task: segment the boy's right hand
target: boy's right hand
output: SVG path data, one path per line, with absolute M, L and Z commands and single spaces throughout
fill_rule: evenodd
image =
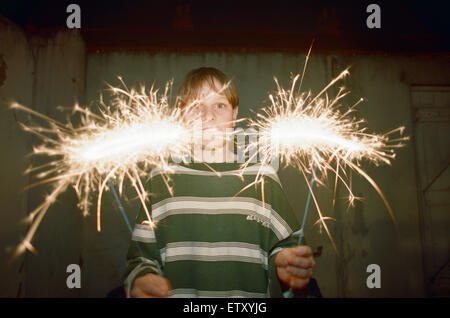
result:
M 169 292 L 171 288 L 170 282 L 165 278 L 161 276 L 154 274 L 149 273 L 142 276 L 136 279 L 133 284 L 131 289 L 130 296 L 136 298 L 154 298 L 167 297 Z

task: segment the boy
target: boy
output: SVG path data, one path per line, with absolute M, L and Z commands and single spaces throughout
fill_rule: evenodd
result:
M 211 157 L 211 149 L 224 148 L 225 139 L 216 137 L 233 127 L 237 117 L 239 101 L 237 91 L 226 75 L 214 68 L 200 68 L 190 72 L 178 92 L 177 107 L 183 108 L 197 99 L 193 115 L 200 116 L 202 123 L 201 152 L 192 154 L 193 163 L 172 164 L 176 173 L 171 174 L 173 197 L 169 192 L 158 170 L 154 169 L 147 185 L 150 195 L 152 220 L 157 224 L 154 228 L 147 226 L 145 213 L 138 214 L 127 259 L 125 286 L 127 297 L 282 297 L 282 292 L 290 288 L 295 292 L 304 290 L 308 284 L 315 264 L 311 249 L 307 246 L 296 246 L 299 226 L 285 195 L 275 170 L 266 169 L 264 173 L 264 204 L 260 186 L 244 187 L 254 181 L 258 164 L 248 166 L 244 171 L 243 178 L 236 176 L 239 166 L 233 152 L 225 150 L 219 159 Z M 232 163 L 225 158 L 233 158 Z

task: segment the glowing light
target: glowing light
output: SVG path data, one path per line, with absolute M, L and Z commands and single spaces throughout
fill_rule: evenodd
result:
M 47 183 L 51 184 L 52 190 L 42 203 L 31 212 L 27 220 L 32 224 L 25 238 L 16 250 L 15 257 L 26 249 L 36 252 L 31 244 L 32 238 L 49 207 L 55 202 L 56 198 L 70 186 L 74 188 L 79 200 L 79 206 L 84 216 L 88 214 L 93 193 L 97 193 L 97 230 L 101 230 L 100 214 L 102 193 L 108 188 L 108 180 L 114 180 L 119 186 L 120 193 L 125 179 L 130 180 L 147 215 L 147 224 L 154 226 L 146 206 L 148 196 L 141 182 L 141 177 L 148 174 L 151 168 L 157 167 L 161 169 L 163 178 L 169 190 L 168 174 L 171 170 L 167 163 L 169 156 L 181 158 L 190 151 L 192 132 L 192 124 L 179 109 L 169 107 L 167 96 L 171 83 L 168 83 L 165 90 L 162 94 L 152 89 L 147 93 L 143 86 L 139 92 L 135 90 L 128 90 L 122 80 L 123 88 L 111 87 L 114 99 L 112 105 L 105 105 L 101 98 L 98 115 L 88 109 L 75 105 L 72 111 L 72 118 L 79 117 L 80 124 L 76 128 L 72 121 L 64 124 L 16 103 L 11 104 L 12 109 L 24 111 L 44 121 L 46 126 L 22 125 L 23 129 L 39 137 L 43 143 L 33 149 L 33 155 L 46 157 L 49 161 L 45 164 L 27 169 L 26 173 L 35 173 L 40 181 L 31 186 Z
M 318 175 L 314 174 L 315 182 L 323 184 L 321 180 L 326 179 L 329 172 L 335 173 L 335 192 L 338 180 L 342 182 L 349 193 L 349 202 L 351 206 L 357 198 L 344 178 L 347 174 L 345 169 L 351 169 L 364 177 L 378 193 L 383 200 L 395 224 L 396 220 L 387 200 L 372 178 L 360 167 L 360 160 L 366 160 L 376 164 L 390 164 L 395 155 L 394 149 L 402 146 L 407 137 L 389 138 L 395 133 L 403 134 L 404 127 L 397 128 L 385 134 L 374 134 L 367 132 L 367 128 L 363 126 L 364 121 L 356 119 L 352 114 L 355 107 L 362 99 L 343 113 L 339 110 L 338 102 L 349 93 L 340 88 L 334 99 L 329 99 L 327 95 L 323 96 L 327 89 L 345 76 L 349 74 L 348 70 L 344 70 L 323 89 L 318 95 L 314 96 L 309 92 L 301 92 L 297 84 L 300 75 L 295 76 L 292 81 L 292 86 L 288 91 L 281 87 L 276 79 L 277 91 L 275 95 L 269 95 L 270 107 L 264 108 L 262 113 L 258 113 L 256 119 L 250 120 L 249 126 L 258 131 L 258 140 L 247 146 L 246 152 L 252 154 L 244 164 L 243 168 L 259 154 L 262 166 L 268 165 L 273 160 L 278 160 L 286 166 L 292 166 L 296 168 L 302 173 L 311 194 L 319 215 L 319 222 L 325 229 L 336 251 L 336 247 L 325 222 L 330 217 L 324 217 L 312 189 L 309 185 L 307 174 L 313 174 L 314 168 L 318 171 Z M 254 184 L 260 183 L 264 184 L 264 180 L 259 173 L 255 180 Z M 335 198 L 333 198 L 333 208 L 335 203 Z

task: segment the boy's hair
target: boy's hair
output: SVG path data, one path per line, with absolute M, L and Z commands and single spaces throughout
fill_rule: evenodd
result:
M 237 89 L 228 77 L 222 72 L 217 69 L 210 67 L 202 67 L 193 70 L 188 73 L 184 81 L 179 88 L 177 97 L 176 106 L 182 108 L 195 99 L 200 97 L 200 92 L 204 84 L 207 83 L 210 87 L 210 88 L 216 92 L 221 92 L 227 99 L 234 109 L 239 106 L 239 99 Z M 216 80 L 221 87 L 216 87 L 214 80 Z

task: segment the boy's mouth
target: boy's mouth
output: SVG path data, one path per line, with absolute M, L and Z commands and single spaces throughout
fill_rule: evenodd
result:
M 216 132 L 217 130 L 217 128 L 202 128 L 202 131 L 207 133 Z

